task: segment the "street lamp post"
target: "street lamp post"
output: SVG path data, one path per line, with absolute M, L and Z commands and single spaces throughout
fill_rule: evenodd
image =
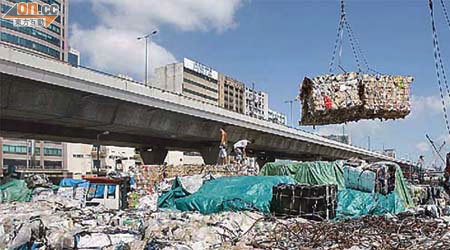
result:
M 103 135 L 107 135 L 111 133 L 108 131 L 104 131 L 104 132 L 97 134 L 97 173 L 100 173 L 100 141 L 99 143 L 100 139 L 100 136 Z
M 147 87 L 148 71 L 148 41 L 153 34 L 154 36 L 157 32 L 157 30 L 154 30 L 152 33 L 145 35 L 141 37 L 137 37 L 137 40 L 145 39 L 145 77 L 144 82 Z
M 297 102 L 297 99 L 292 99 L 294 100 L 288 100 L 284 102 L 288 104 L 289 104 L 290 110 L 291 126 L 294 127 L 293 116 L 293 104 L 296 100 Z

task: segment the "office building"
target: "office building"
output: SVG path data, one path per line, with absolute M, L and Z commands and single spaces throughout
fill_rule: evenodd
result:
M 240 113 L 245 113 L 245 85 L 242 83 L 230 77 L 223 74 L 219 73 L 219 98 L 218 102 L 219 106 L 232 111 Z
M 67 172 L 76 175 L 84 175 L 92 173 L 93 163 L 91 154 L 93 146 L 92 145 L 75 143 L 66 143 L 66 150 L 64 160 L 64 166 L 66 166 Z
M 49 3 L 60 6 L 60 15 L 47 27 L 40 26 L 30 27 L 20 27 L 14 26 L 14 21 L 10 19 L 1 18 L 1 27 L 0 42 L 12 45 L 29 50 L 36 53 L 57 59 L 67 61 L 69 49 L 68 44 L 68 8 L 68 0 L 41 0 L 39 1 L 33 1 L 39 4 Z M 30 2 L 32 1 L 16 0 L 3 0 L 0 7 L 2 16 L 14 6 L 17 2 Z
M 68 58 L 68 63 L 72 64 L 74 66 L 79 66 L 80 64 L 80 52 L 77 50 L 73 48 L 71 48 L 69 49 Z
M 269 111 L 268 104 L 268 94 L 266 93 L 261 91 L 257 91 L 252 88 L 250 88 L 246 87 L 245 92 L 245 114 L 249 116 L 264 120 L 268 120 L 268 115 Z
M 287 125 L 287 117 L 283 113 L 277 112 L 273 110 L 269 109 L 268 112 L 268 121 L 270 121 L 277 124 L 283 125 Z
M 84 174 L 92 172 L 92 156 L 91 158 L 92 145 L 83 144 L 65 143 L 46 141 L 9 138 L 0 138 L 0 148 L 1 146 L 0 160 L 3 164 L 3 170 L 13 167 L 20 170 L 25 170 L 29 172 L 44 173 L 66 175 L 70 173 L 77 174 Z
M 155 79 L 150 85 L 167 90 L 172 92 L 179 93 L 185 96 L 211 104 L 218 105 L 218 72 L 209 67 L 202 64 L 186 58 L 184 58 L 183 63 L 174 63 L 155 69 Z
M 112 169 L 118 171 L 129 171 L 130 167 L 134 167 L 135 163 L 135 149 L 128 147 L 106 146 L 102 146 L 101 149 L 102 154 L 101 161 L 101 167 L 105 169 Z M 96 152 L 95 150 L 94 148 L 94 152 Z
M 347 144 L 351 144 L 351 141 L 349 136 L 347 135 L 333 135 L 335 134 L 330 135 L 322 136 L 328 139 L 336 141 Z

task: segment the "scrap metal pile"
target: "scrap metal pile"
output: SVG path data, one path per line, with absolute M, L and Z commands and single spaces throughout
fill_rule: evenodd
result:
M 302 222 L 291 219 L 283 221 L 277 220 L 274 221 L 275 226 L 273 230 L 268 232 L 258 232 L 259 237 L 248 243 L 254 247 L 260 249 L 376 249 L 447 249 L 450 244 L 450 240 L 449 221 L 442 219 L 433 219 L 427 216 L 401 215 L 396 216 L 368 216 L 357 219 L 333 222 Z
M 305 77 L 300 88 L 300 98 L 302 105 L 302 117 L 300 123 L 302 125 L 321 125 L 342 123 L 364 119 L 394 119 L 403 118 L 410 113 L 410 102 L 409 98 L 410 90 L 410 85 L 414 79 L 413 77 L 361 74 L 354 72 L 335 75 L 323 75 L 310 79 Z

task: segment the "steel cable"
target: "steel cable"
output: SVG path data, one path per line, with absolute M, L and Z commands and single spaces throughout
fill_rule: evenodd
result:
M 444 1 L 445 0 L 440 0 L 441 4 L 443 8 L 445 18 L 447 22 L 447 23 L 450 30 L 450 20 L 449 15 L 446 8 Z
M 444 119 L 449 136 L 450 136 L 450 128 L 446 107 L 445 100 L 442 87 L 441 76 L 441 72 L 443 76 L 443 79 L 445 79 L 446 86 L 448 92 L 448 87 L 446 75 L 445 70 L 443 66 L 441 57 L 440 56 L 439 44 L 438 39 L 435 22 L 434 15 L 433 4 L 432 0 L 429 0 L 429 5 L 430 11 L 431 21 L 433 36 L 433 48 L 434 54 L 433 52 L 435 62 L 435 66 L 437 77 L 438 84 L 440 93 Z

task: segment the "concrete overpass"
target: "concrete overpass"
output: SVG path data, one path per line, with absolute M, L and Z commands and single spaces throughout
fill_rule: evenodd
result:
M 336 142 L 317 135 L 239 114 L 174 93 L 155 88 L 144 86 L 140 83 L 80 67 L 74 67 L 64 62 L 35 55 L 19 49 L 0 45 L 0 90 L 1 98 L 0 129 L 2 137 L 21 137 L 48 140 L 96 144 L 97 134 L 110 130 L 110 135 L 101 135 L 101 144 L 107 145 L 130 146 L 140 148 L 144 161 L 148 164 L 161 164 L 170 149 L 193 151 L 199 151 L 207 164 L 215 163 L 218 154 L 219 128 L 224 127 L 228 132 L 230 141 L 233 142 L 243 138 L 254 139 L 255 143 L 251 146 L 252 154 L 258 156 L 261 162 L 276 158 L 308 161 L 320 159 L 324 160 L 347 159 L 353 157 L 359 157 L 370 161 L 385 160 L 397 161 L 395 159 L 361 148 Z

